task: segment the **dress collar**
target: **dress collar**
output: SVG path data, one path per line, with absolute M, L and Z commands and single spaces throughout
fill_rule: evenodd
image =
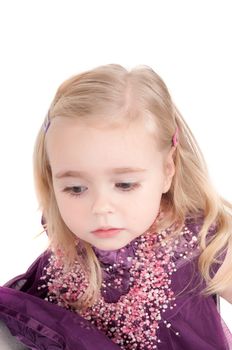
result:
M 131 266 L 131 260 L 135 257 L 135 253 L 138 245 L 141 239 L 140 237 L 137 237 L 125 246 L 119 249 L 113 250 L 104 250 L 94 247 L 93 248 L 94 251 L 98 259 L 102 264 L 107 265 L 115 265 L 120 266 L 126 268 L 130 268 Z

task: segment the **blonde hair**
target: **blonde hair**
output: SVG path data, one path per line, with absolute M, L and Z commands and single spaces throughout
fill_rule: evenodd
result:
M 159 144 L 162 149 L 169 147 L 172 138 L 177 127 L 179 132 L 178 143 L 175 153 L 175 160 L 176 170 L 170 190 L 162 196 L 161 207 L 165 208 L 166 214 L 159 224 L 158 229 L 166 228 L 174 223 L 178 223 L 177 235 L 183 226 L 186 216 L 190 214 L 196 217 L 203 213 L 204 222 L 199 233 L 201 252 L 199 260 L 199 268 L 203 277 L 207 283 L 206 293 L 210 294 L 222 292 L 232 282 L 231 268 L 228 261 L 224 263 L 223 273 L 215 275 L 212 279 L 211 270 L 214 263 L 220 263 L 220 257 L 227 252 L 230 257 L 232 250 L 232 222 L 231 213 L 232 205 L 218 195 L 210 182 L 204 159 L 195 139 L 188 126 L 175 106 L 164 82 L 150 67 L 140 66 L 128 72 L 122 66 L 112 64 L 100 67 L 72 77 L 63 83 L 59 88 L 50 107 L 48 116 L 51 122 L 57 116 L 72 118 L 80 118 L 88 122 L 101 119 L 117 123 L 117 117 L 126 120 L 133 120 L 142 116 L 152 116 L 158 131 Z M 89 286 L 78 306 L 92 304 L 99 296 L 102 279 L 100 265 L 90 245 L 82 241 L 85 252 L 84 258 L 77 255 L 76 242 L 76 236 L 70 231 L 61 218 L 56 202 L 52 182 L 52 175 L 47 156 L 45 143 L 46 135 L 42 126 L 37 138 L 34 151 L 34 167 L 35 183 L 40 207 L 46 220 L 51 249 L 55 252 L 62 247 L 67 268 L 71 267 L 75 259 L 79 259 L 83 267 L 88 273 Z M 212 224 L 216 224 L 216 233 L 207 244 L 207 234 Z

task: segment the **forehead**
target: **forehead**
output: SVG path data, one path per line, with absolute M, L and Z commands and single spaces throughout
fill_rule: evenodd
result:
M 46 148 L 51 167 L 55 171 L 59 171 L 65 168 L 70 169 L 75 166 L 78 170 L 79 166 L 84 170 L 88 171 L 88 169 L 98 168 L 105 169 L 121 167 L 150 167 L 155 160 L 161 159 L 162 155 L 158 149 L 156 139 L 153 133 L 149 132 L 141 121 L 132 122 L 128 124 L 114 125 L 88 125 L 83 121 L 69 119 L 65 118 L 57 117 L 53 119 L 46 136 Z

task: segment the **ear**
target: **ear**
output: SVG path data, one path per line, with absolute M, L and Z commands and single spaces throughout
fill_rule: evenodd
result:
M 175 170 L 174 155 L 176 148 L 177 147 L 171 147 L 171 149 L 167 155 L 164 161 L 164 177 L 165 175 L 164 184 L 163 193 L 166 193 L 170 189 L 173 177 L 175 173 Z

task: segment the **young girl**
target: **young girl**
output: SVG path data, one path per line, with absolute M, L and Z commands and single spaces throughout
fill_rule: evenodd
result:
M 19 340 L 19 348 L 43 349 L 96 350 L 132 349 L 187 350 L 229 350 L 232 345 L 231 335 L 218 314 L 216 298 L 218 294 L 232 303 L 232 228 L 231 205 L 216 194 L 210 182 L 203 157 L 191 132 L 175 106 L 164 83 L 150 67 L 139 67 L 129 72 L 119 65 L 106 65 L 70 78 L 59 87 L 37 139 L 34 155 L 35 179 L 39 202 L 43 216 L 42 222 L 49 238 L 50 246 L 33 264 L 26 273 L 11 280 L 0 291 L 0 319 L 14 337 L 11 341 Z

